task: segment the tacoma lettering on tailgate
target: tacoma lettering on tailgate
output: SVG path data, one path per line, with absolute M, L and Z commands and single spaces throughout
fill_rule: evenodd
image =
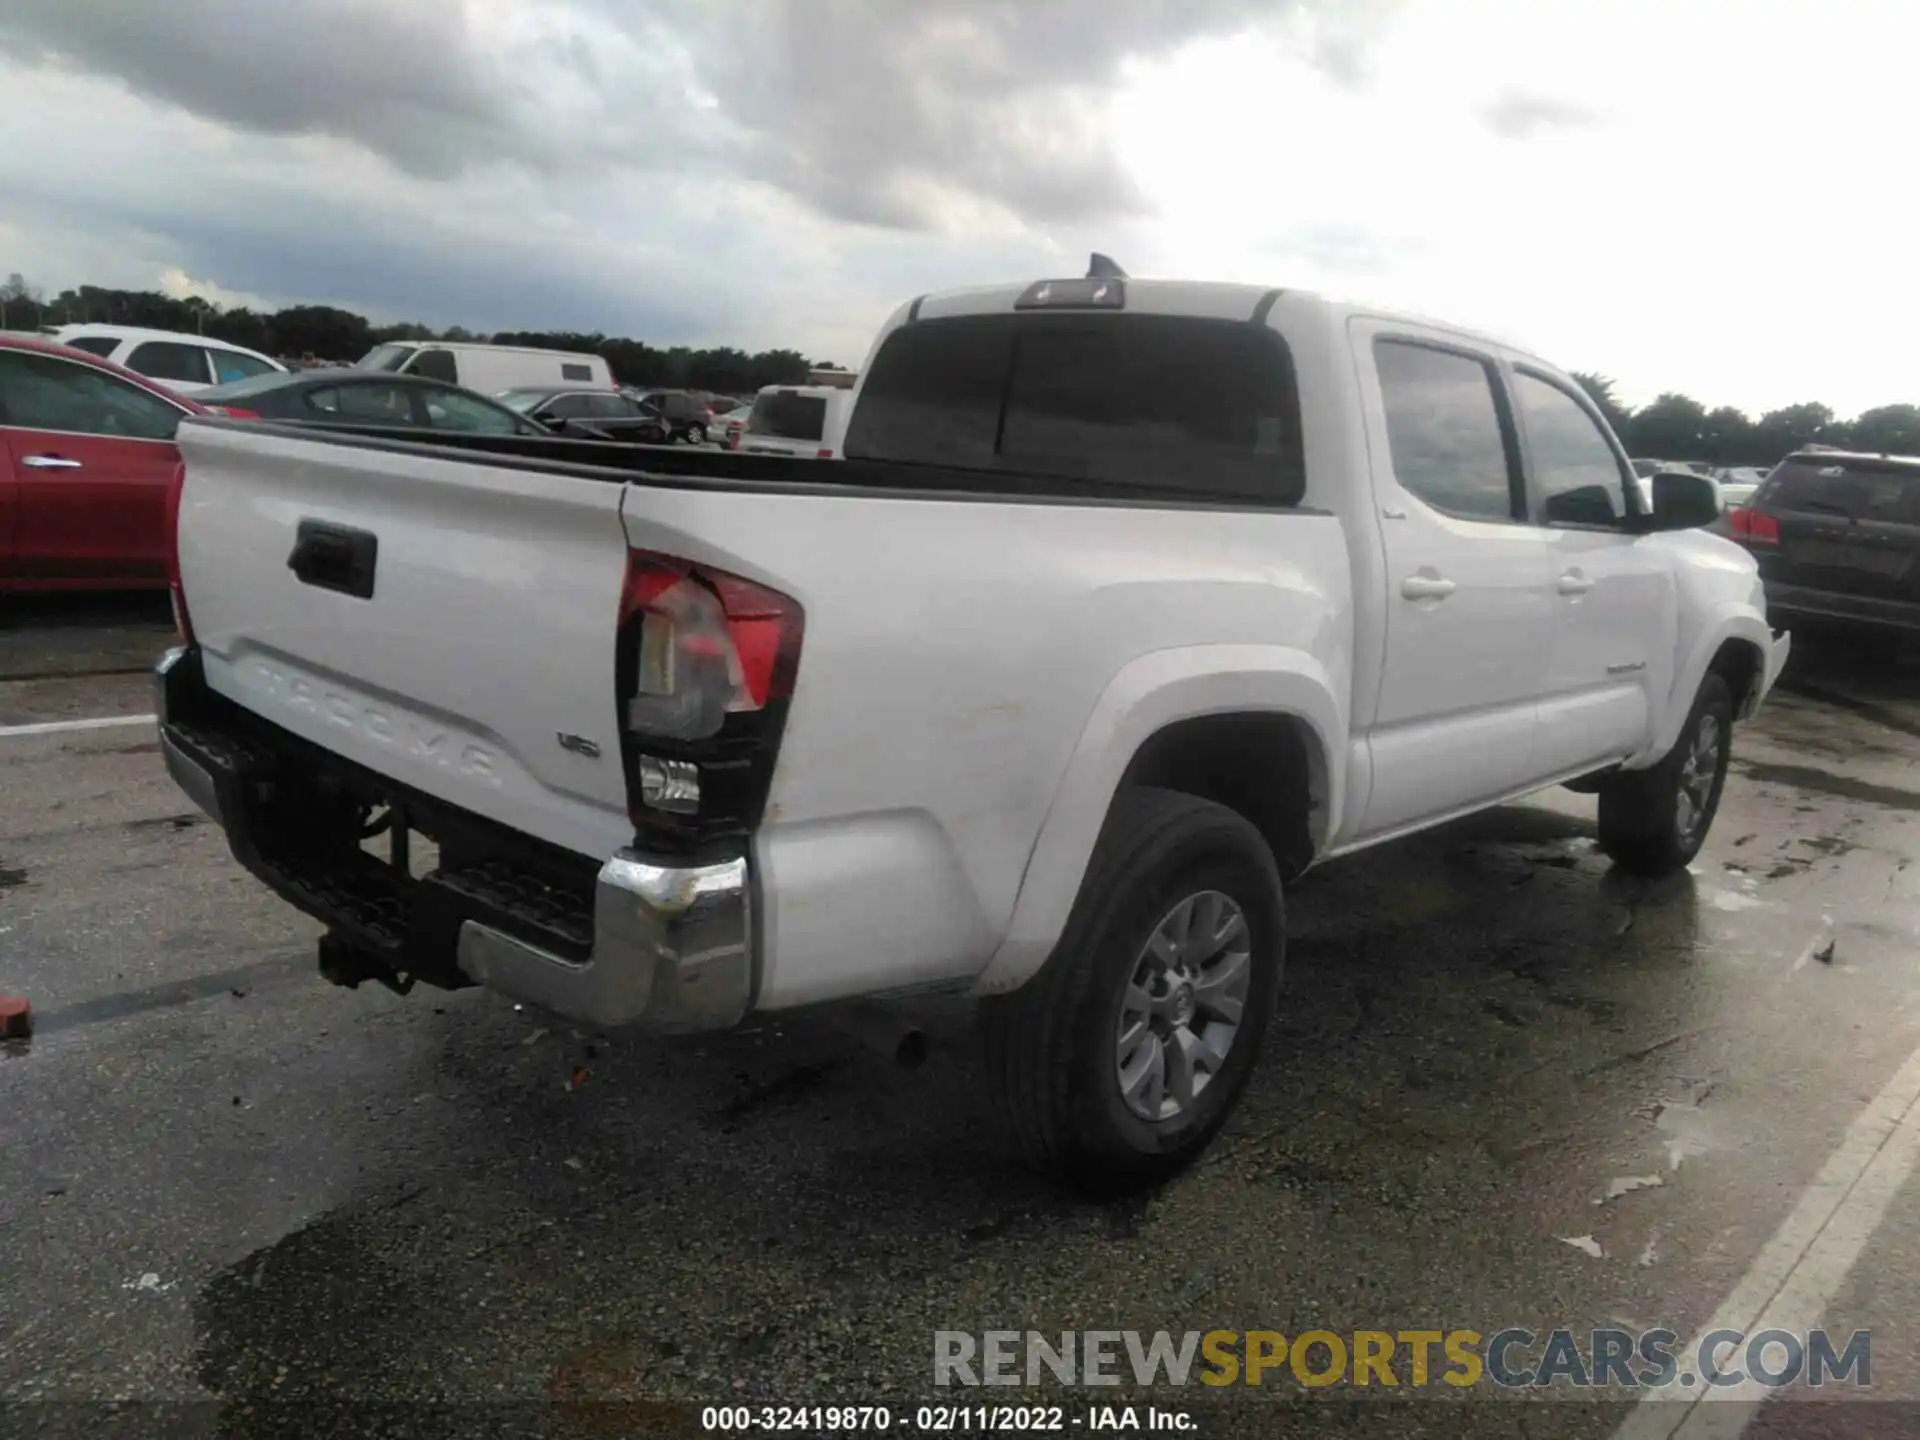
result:
M 264 689 L 284 708 L 318 716 L 332 724 L 366 737 L 376 744 L 461 775 L 498 784 L 494 754 L 484 747 L 455 739 L 448 731 L 412 715 L 391 713 L 358 696 L 331 688 L 314 679 L 284 671 L 256 659 L 251 668 Z

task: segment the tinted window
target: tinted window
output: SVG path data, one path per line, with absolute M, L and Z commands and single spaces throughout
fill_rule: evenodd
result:
M 585 397 L 588 407 L 587 413 L 595 417 L 614 418 L 625 418 L 635 414 L 637 407 L 623 396 L 610 392 L 597 392 Z
M 588 364 L 567 363 L 563 362 L 561 368 L 562 378 L 578 382 L 590 382 L 593 378 L 592 368 Z
M 198 393 L 195 398 L 206 405 L 219 404 L 259 397 L 300 383 L 299 378 L 279 371 L 270 370 L 246 379 L 233 381 Z
M 1295 504 L 1305 490 L 1290 362 L 1277 334 L 1245 323 L 1177 317 L 1112 315 L 996 315 L 917 322 L 894 331 L 882 346 L 869 375 L 845 447 L 848 457 L 1054 477 L 1147 490 L 1229 494 Z
M 1383 340 L 1376 343 L 1375 352 L 1394 476 L 1402 487 L 1444 513 L 1472 519 L 1508 520 L 1515 514 L 1508 456 L 1490 366 L 1481 360 L 1416 344 Z
M 666 416 L 677 421 L 691 418 L 695 408 L 688 396 L 679 392 L 653 392 L 645 397 L 645 402 Z
M 450 383 L 457 383 L 458 378 L 455 358 L 452 352 L 444 350 L 424 350 L 417 354 L 407 372 Z
M 409 387 L 391 383 L 374 382 L 329 387 L 308 392 L 307 405 L 323 419 L 390 426 L 415 424 L 416 420 L 408 394 Z
M 546 417 L 564 419 L 584 418 L 591 413 L 591 405 L 589 396 L 575 393 L 556 396 L 539 408 L 539 413 Z
M 182 343 L 150 341 L 137 345 L 126 362 L 128 368 L 154 379 L 204 384 L 209 380 L 206 353 L 202 347 Z
M 274 366 L 252 356 L 209 347 L 208 354 L 212 361 L 217 383 L 224 384 L 265 374 L 277 373 Z
M 747 425 L 748 433 L 802 441 L 818 441 L 822 438 L 826 415 L 825 397 L 800 395 L 790 391 L 777 391 L 757 397 Z
M 1624 482 L 1617 456 L 1593 417 L 1574 397 L 1553 383 L 1522 372 L 1515 377 L 1515 394 L 1526 436 L 1540 518 L 1549 523 L 1615 524 L 1628 514 Z
M 79 349 L 103 358 L 109 357 L 120 343 L 117 338 L 105 336 L 83 336 L 60 342 L 74 348 Z
M 416 347 L 398 344 L 384 344 L 374 348 L 358 362 L 357 368 L 398 372 L 415 352 Z
M 182 411 L 137 386 L 82 363 L 0 349 L 0 421 L 23 428 L 141 439 L 172 439 Z
M 525 424 L 512 412 L 461 391 L 443 390 L 433 387 L 422 387 L 417 391 L 425 406 L 431 425 L 437 428 L 481 433 L 512 434 L 525 432 Z
M 1754 503 L 1772 511 L 1791 511 L 1848 516 L 1862 521 L 1889 521 L 1920 524 L 1920 469 L 1876 464 L 1870 461 L 1827 461 L 1812 456 L 1788 459 L 1777 467 Z

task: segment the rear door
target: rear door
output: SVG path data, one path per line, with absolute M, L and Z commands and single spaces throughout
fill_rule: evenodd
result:
M 23 350 L 0 350 L 0 421 L 11 463 L 12 571 L 18 581 L 140 586 L 165 584 L 168 571 L 167 501 L 177 454 L 172 440 L 184 411 L 144 388 L 81 362 Z
M 1518 439 L 1496 358 L 1450 337 L 1365 319 L 1353 322 L 1356 364 L 1367 413 L 1369 457 L 1387 569 L 1385 658 L 1370 744 L 1374 781 L 1361 832 L 1371 837 L 1473 806 L 1519 788 L 1542 772 L 1534 759 L 1536 714 L 1545 687 L 1554 625 L 1546 536 L 1527 521 Z
M 1784 461 L 1755 500 L 1755 507 L 1777 519 L 1780 540 L 1776 551 L 1758 550 L 1763 579 L 1788 586 L 1879 601 L 1920 604 L 1920 467 L 1856 457 L 1826 461 L 1819 457 L 1798 457 Z

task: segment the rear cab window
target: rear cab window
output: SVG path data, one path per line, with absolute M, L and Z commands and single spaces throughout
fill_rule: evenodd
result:
M 1306 488 L 1292 359 L 1277 332 L 1251 322 L 1133 313 L 1014 313 L 917 320 L 891 332 L 875 357 L 854 410 L 844 448 L 847 458 L 996 474 L 1025 482 L 1015 488 L 1041 493 L 1063 489 L 1232 499 L 1281 506 L 1297 506 Z
M 110 358 L 120 343 L 118 339 L 106 336 L 81 336 L 59 342 L 72 348 L 81 350 L 102 358 Z
M 825 397 L 802 395 L 792 391 L 778 391 L 759 396 L 755 401 L 745 429 L 749 434 L 800 441 L 816 442 L 822 439 L 826 420 L 827 404 Z

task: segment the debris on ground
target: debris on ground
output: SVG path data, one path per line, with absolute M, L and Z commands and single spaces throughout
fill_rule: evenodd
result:
M 1605 1258 L 1604 1249 L 1592 1234 L 1573 1237 L 1558 1237 L 1564 1242 L 1596 1259 Z
M 563 1160 L 562 1164 L 567 1168 L 578 1171 L 584 1169 L 584 1163 L 578 1156 L 569 1156 Z
M 586 1067 L 582 1065 L 575 1065 L 572 1070 L 568 1085 L 568 1089 L 577 1089 L 585 1083 L 589 1073 Z
M 121 1289 L 145 1293 L 163 1293 L 172 1289 L 177 1282 L 162 1282 L 161 1278 L 156 1272 L 145 1272 L 136 1278 L 122 1283 Z
M 1648 1239 L 1636 1262 L 1639 1267 L 1646 1268 L 1653 1266 L 1658 1260 L 1658 1244 L 1660 1237 L 1660 1233 L 1657 1229 Z
M 1835 943 L 1830 917 L 1824 917 L 1821 928 L 1790 966 L 1790 974 L 1804 968 L 1811 960 L 1829 965 L 1833 963 Z
M 24 997 L 0 995 L 0 1039 L 28 1039 L 32 1032 L 32 1015 L 30 1002 Z
M 1665 1181 L 1658 1175 L 1616 1177 L 1609 1183 L 1604 1193 L 1593 1200 L 1595 1206 L 1604 1204 L 1638 1190 L 1662 1186 Z
M 532 1046 L 548 1033 L 545 1027 L 540 1027 L 533 1030 L 520 1041 L 521 1046 L 526 1047 Z

